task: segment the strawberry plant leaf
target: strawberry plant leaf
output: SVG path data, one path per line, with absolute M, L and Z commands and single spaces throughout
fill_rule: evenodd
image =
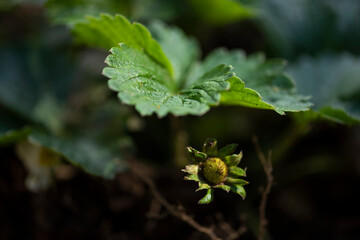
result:
M 129 0 L 122 1 L 112 0 L 103 1 L 93 0 L 55 0 L 48 0 L 46 3 L 46 7 L 48 11 L 48 16 L 52 19 L 53 23 L 58 24 L 66 24 L 72 26 L 77 23 L 83 21 L 85 16 L 93 16 L 98 15 L 103 12 L 104 13 L 115 14 L 121 11 L 124 14 L 128 15 L 130 12 L 131 5 Z
M 74 76 L 72 63 L 67 52 L 60 52 L 57 50 L 50 50 L 29 45 L 21 47 L 11 47 L 0 49 L 0 104 L 28 122 L 45 125 L 50 131 L 57 132 L 62 128 L 62 106 L 69 92 L 70 86 Z
M 120 47 L 112 48 L 112 54 L 105 60 L 109 66 L 103 70 L 103 74 L 110 78 L 109 85 L 111 89 L 119 92 L 118 96 L 125 103 L 135 105 L 136 109 L 143 115 L 149 115 L 156 112 L 159 118 L 171 113 L 177 116 L 190 114 L 197 115 L 201 115 L 210 109 L 209 105 L 217 105 L 220 99 L 220 92 L 229 89 L 229 84 L 226 80 L 233 76 L 230 66 L 224 65 L 220 65 L 209 71 L 199 78 L 189 87 L 176 92 L 176 87 L 171 80 L 170 74 L 163 68 L 153 60 L 143 51 L 131 47 L 125 44 L 121 44 Z
M 150 33 L 141 23 L 135 23 L 131 24 L 124 16 L 118 15 L 113 16 L 106 14 L 101 14 L 100 17 L 87 17 L 86 21 L 77 23 L 74 27 L 73 31 L 78 41 L 87 45 L 109 49 L 118 46 L 119 43 L 124 43 L 131 46 L 136 49 L 143 50 L 146 54 L 160 65 L 167 69 L 172 76 L 172 65 L 157 42 L 152 38 Z
M 314 103 L 315 117 L 320 113 L 320 116 L 335 122 L 346 124 L 360 124 L 360 58 L 348 54 L 338 55 L 332 55 L 328 54 L 316 58 L 304 57 L 289 67 L 288 71 L 297 81 L 299 92 L 311 95 Z
M 240 20 L 252 18 L 257 16 L 256 9 L 252 7 L 235 0 L 189 0 L 189 2 L 198 17 L 199 17 L 208 23 L 215 25 L 222 25 L 226 24 Z
M 258 5 L 261 10 L 258 21 L 260 27 L 272 48 L 280 57 L 293 58 L 303 53 L 314 55 L 320 52 L 338 50 L 347 50 L 359 54 L 360 50 L 359 42 L 360 38 L 360 29 L 357 24 L 360 20 L 360 6 L 358 0 L 347 0 L 343 1 L 331 0 L 315 0 L 311 1 L 305 0 L 290 0 L 286 1 L 278 0 L 260 0 Z
M 108 179 L 113 179 L 117 173 L 126 168 L 120 154 L 110 149 L 112 148 L 108 146 L 103 146 L 94 141 L 89 138 L 71 139 L 61 139 L 40 131 L 33 131 L 29 136 L 30 142 L 43 146 L 61 155 L 71 163 L 81 168 L 88 173 Z
M 257 108 L 272 109 L 282 114 L 286 111 L 305 111 L 311 105 L 305 97 L 296 94 L 294 84 L 290 78 L 283 73 L 284 64 L 280 61 L 265 61 L 264 55 L 254 55 L 246 58 L 242 52 L 238 51 L 227 52 L 223 50 L 218 50 L 213 53 L 201 64 L 196 61 L 199 57 L 200 51 L 196 41 L 187 37 L 178 29 L 168 27 L 158 22 L 151 25 L 155 38 L 160 42 L 155 41 L 145 27 L 137 23 L 131 24 L 125 17 L 118 15 L 114 17 L 107 15 L 101 15 L 100 18 L 89 17 L 86 22 L 76 24 L 74 30 L 80 40 L 90 45 L 105 47 L 112 47 L 111 54 L 106 60 L 108 67 L 103 70 L 103 74 L 110 78 L 109 87 L 113 90 L 118 92 L 118 96 L 122 102 L 133 105 L 144 116 L 156 113 L 160 118 L 170 113 L 176 116 L 191 115 L 201 115 L 208 111 L 210 107 L 222 104 L 240 105 Z M 243 81 L 234 76 L 234 72 L 243 79 Z M 236 67 L 233 71 L 230 65 Z M 245 88 L 245 83 L 250 85 Z
M 149 27 L 149 28 L 154 37 L 159 43 L 165 54 L 168 58 L 172 64 L 174 72 L 174 80 L 180 87 L 187 77 L 187 73 L 190 68 L 197 60 L 200 56 L 200 48 L 197 41 L 195 39 L 188 37 L 179 29 L 174 27 L 170 27 L 159 21 L 155 21 Z
M 247 57 L 241 50 L 236 50 L 228 51 L 224 49 L 217 49 L 210 54 L 205 60 L 201 66 L 194 70 L 192 77 L 200 74 L 208 69 L 221 63 L 232 65 L 234 68 L 233 70 L 238 78 L 233 78 L 228 81 L 231 83 L 230 91 L 222 93 L 221 104 L 240 105 L 254 108 L 267 109 L 272 109 L 283 115 L 285 111 L 295 112 L 308 110 L 312 104 L 308 101 L 310 98 L 297 94 L 294 82 L 289 76 L 284 73 L 285 61 L 276 59 L 270 60 L 266 60 L 263 54 L 254 54 Z

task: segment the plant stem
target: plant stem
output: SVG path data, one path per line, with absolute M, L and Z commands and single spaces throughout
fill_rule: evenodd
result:
M 266 207 L 268 196 L 270 193 L 274 179 L 272 173 L 273 169 L 271 159 L 271 151 L 268 152 L 268 155 L 267 160 L 261 149 L 256 136 L 254 136 L 253 139 L 254 145 L 259 159 L 263 167 L 263 169 L 266 175 L 267 181 L 266 187 L 262 190 L 261 195 L 261 200 L 259 208 L 259 225 L 258 236 L 258 240 L 263 240 L 265 235 L 267 222 L 266 215 Z
M 170 121 L 171 121 L 171 125 L 173 137 L 173 154 L 174 154 L 173 158 L 173 162 L 176 167 L 182 167 L 186 165 L 187 163 L 187 158 L 185 150 L 188 144 L 188 135 L 186 131 L 185 131 L 183 127 L 183 123 L 179 117 L 171 116 Z

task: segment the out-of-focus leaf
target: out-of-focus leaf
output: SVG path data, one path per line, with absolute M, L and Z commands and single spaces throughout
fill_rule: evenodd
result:
M 198 75 L 210 68 L 219 64 L 224 63 L 233 66 L 233 70 L 240 79 L 236 78 L 232 78 L 230 82 L 231 86 L 230 91 L 222 92 L 221 104 L 240 105 L 256 108 L 267 109 L 272 109 L 283 115 L 287 111 L 291 112 L 304 111 L 308 110 L 312 104 L 308 101 L 309 97 L 302 96 L 296 93 L 296 88 L 294 82 L 289 76 L 284 73 L 285 61 L 277 59 L 268 60 L 261 54 L 254 54 L 247 57 L 241 50 L 237 50 L 227 51 L 223 49 L 217 49 L 208 56 L 200 67 L 194 70 L 190 78 L 190 82 L 193 77 Z
M 357 24 L 360 20 L 360 5 L 358 0 L 345 0 L 341 1 L 335 0 L 259 0 L 261 10 L 259 22 L 267 37 L 270 43 L 278 55 L 288 58 L 292 58 L 302 53 L 314 54 L 321 51 L 336 49 L 348 49 L 360 53 L 360 47 L 358 43 L 360 40 L 360 29 Z
M 205 21 L 211 24 L 216 25 L 223 25 L 237 21 L 245 19 L 253 18 L 256 14 L 256 9 L 253 7 L 244 4 L 239 1 L 231 0 L 188 0 L 196 15 Z
M 54 24 L 63 24 L 72 27 L 77 23 L 84 21 L 84 18 L 88 16 L 97 16 L 102 13 L 113 14 L 122 14 L 134 20 L 140 20 L 138 19 L 146 20 L 159 19 L 168 20 L 173 19 L 179 15 L 183 7 L 183 1 L 151 0 L 138 0 L 134 1 L 128 0 L 108 0 L 104 1 L 94 0 L 49 0 L 46 4 L 48 15 Z
M 39 6 L 42 6 L 46 0 L 4 0 L 0 1 L 0 11 L 2 10 L 6 10 L 10 9 L 15 6 L 18 5 L 23 4 Z
M 55 24 L 66 24 L 72 26 L 77 23 L 83 21 L 85 16 L 95 16 L 104 13 L 115 14 L 120 12 L 125 15 L 129 15 L 131 10 L 131 0 L 108 0 L 104 1 L 94 0 L 49 0 L 46 4 L 49 16 Z
M 62 53 L 40 49 L 34 46 L 0 49 L 0 103 L 5 107 L 11 110 L 31 122 L 41 123 L 56 133 L 61 127 L 61 105 L 69 91 L 69 86 L 72 79 L 72 72 L 71 61 Z
M 16 115 L 10 111 L 0 107 L 0 146 L 11 144 L 19 140 L 26 138 L 27 136 L 30 132 L 30 128 L 26 126 L 27 124 L 25 120 L 20 118 L 18 115 Z
M 33 131 L 29 137 L 30 142 L 36 143 L 54 151 L 61 155 L 74 165 L 78 166 L 88 173 L 108 179 L 113 179 L 117 173 L 125 169 L 125 164 L 122 158 L 123 157 L 116 145 L 100 145 L 88 138 L 74 139 L 61 139 L 39 131 Z
M 312 99 L 315 105 L 314 110 L 323 117 L 336 122 L 347 124 L 351 124 L 360 123 L 360 59 L 349 54 L 337 55 L 332 55 L 324 55 L 318 58 L 303 57 L 297 62 L 291 65 L 288 70 L 290 74 L 296 79 L 299 91 L 304 94 L 312 95 Z
M 20 129 L 14 128 L 7 131 L 1 132 L 0 133 L 0 146 L 11 144 L 12 144 L 23 139 L 24 139 L 30 134 L 31 130 L 29 127 L 25 127 Z

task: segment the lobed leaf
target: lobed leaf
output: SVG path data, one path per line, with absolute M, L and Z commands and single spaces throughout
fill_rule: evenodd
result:
M 209 71 L 195 81 L 191 86 L 178 92 L 175 92 L 176 87 L 171 80 L 169 73 L 149 57 L 145 52 L 122 43 L 119 47 L 111 49 L 112 55 L 108 56 L 106 63 L 110 66 L 104 69 L 103 74 L 110 78 L 109 87 L 113 90 L 117 91 L 120 99 L 125 103 L 135 105 L 135 108 L 143 115 L 150 115 L 155 112 L 160 118 L 170 113 L 179 116 L 190 114 L 197 115 L 203 114 L 210 109 L 209 105 L 215 105 L 219 103 L 220 99 L 220 92 L 229 88 L 229 84 L 226 80 L 233 75 L 229 66 L 225 65 L 220 65 Z
M 112 53 L 106 60 L 108 67 L 103 70 L 104 75 L 110 78 L 109 84 L 110 88 L 118 92 L 118 96 L 124 103 L 133 105 L 143 116 L 156 113 L 160 118 L 170 113 L 176 116 L 191 115 L 201 115 L 208 111 L 211 107 L 219 104 L 238 105 L 264 109 L 272 109 L 283 115 L 285 111 L 306 111 L 311 104 L 305 96 L 296 95 L 293 81 L 283 73 L 284 63 L 278 60 L 266 61 L 263 55 L 253 55 L 247 58 L 241 51 L 231 51 L 217 50 L 208 56 L 202 64 L 196 62 L 200 52 L 196 42 L 192 39 L 187 37 L 179 30 L 175 28 L 170 28 L 160 23 L 153 23 L 151 27 L 158 42 L 153 39 L 145 27 L 137 23 L 131 24 L 126 18 L 119 15 L 114 17 L 103 15 L 99 18 L 88 18 L 88 22 L 76 24 L 74 32 L 90 45 L 110 47 L 121 43 L 119 47 L 112 47 Z M 242 80 L 234 76 L 234 71 Z
M 117 15 L 113 16 L 106 14 L 101 14 L 99 18 L 93 17 L 87 17 L 86 21 L 75 24 L 73 31 L 78 41 L 91 46 L 109 49 L 118 46 L 119 43 L 123 43 L 143 51 L 151 58 L 166 69 L 172 76 L 172 67 L 170 62 L 164 53 L 157 41 L 154 40 L 146 27 L 139 23 L 135 23 L 131 24 L 123 15 Z
M 117 173 L 125 168 L 125 164 L 120 155 L 116 151 L 112 151 L 108 148 L 104 147 L 89 139 L 60 139 L 48 134 L 38 131 L 33 131 L 29 136 L 29 140 L 34 143 L 39 144 L 61 155 L 70 162 L 75 165 L 78 166 L 88 173 L 108 179 L 113 179 Z
M 348 54 L 336 55 L 327 54 L 317 58 L 303 57 L 297 62 L 289 66 L 288 71 L 297 81 L 299 92 L 311 95 L 315 105 L 314 108 L 315 114 L 311 115 L 314 119 L 319 115 L 324 118 L 336 122 L 346 124 L 360 124 L 360 58 Z
M 187 73 L 191 66 L 197 61 L 200 56 L 200 48 L 197 41 L 194 38 L 188 37 L 179 29 L 174 27 L 170 27 L 159 21 L 155 21 L 150 24 L 149 28 L 155 39 L 157 40 L 165 54 L 170 61 L 173 67 L 174 75 L 174 79 L 180 89 L 187 76 Z
M 221 94 L 221 104 L 230 105 L 240 105 L 254 108 L 267 109 L 272 109 L 283 115 L 287 111 L 292 112 L 303 111 L 307 111 L 312 104 L 308 101 L 309 97 L 296 94 L 296 89 L 294 81 L 290 77 L 284 73 L 285 61 L 276 59 L 270 60 L 266 60 L 263 54 L 254 54 L 247 57 L 241 50 L 235 50 L 229 51 L 220 48 L 212 52 L 205 60 L 202 65 L 193 71 L 191 77 L 193 78 L 207 69 L 222 63 L 228 64 L 232 66 L 234 72 L 238 78 L 234 78 L 228 79 L 231 85 L 230 90 Z

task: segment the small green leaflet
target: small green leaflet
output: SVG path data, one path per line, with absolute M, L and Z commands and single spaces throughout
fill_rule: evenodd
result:
M 306 111 L 311 104 L 306 97 L 297 95 L 294 84 L 290 78 L 283 73 L 284 64 L 280 60 L 266 61 L 262 55 L 253 55 L 247 58 L 239 51 L 228 52 L 221 50 L 217 50 L 205 59 L 204 63 L 199 63 L 200 51 L 197 42 L 193 39 L 188 37 L 177 28 L 170 28 L 159 22 L 153 23 L 150 27 L 155 38 L 158 42 L 154 40 L 145 27 L 137 23 L 131 24 L 125 17 L 118 15 L 114 17 L 107 15 L 101 15 L 100 18 L 90 18 L 85 22 L 75 25 L 74 31 L 79 40 L 90 45 L 104 47 L 111 47 L 111 53 L 106 60 L 107 66 L 102 73 L 109 78 L 109 87 L 117 93 L 122 102 L 132 105 L 144 116 L 156 113 L 160 118 L 170 113 L 176 116 L 205 114 L 213 106 L 221 104 L 232 105 L 240 105 L 249 107 L 274 110 L 281 114 L 287 111 Z
M 326 119 L 336 122 L 346 124 L 360 124 L 360 58 L 348 54 L 336 55 L 327 54 L 317 58 L 303 57 L 297 62 L 291 65 L 288 70 L 291 75 L 295 77 L 300 92 L 311 95 L 315 105 L 313 117 L 319 114 Z

